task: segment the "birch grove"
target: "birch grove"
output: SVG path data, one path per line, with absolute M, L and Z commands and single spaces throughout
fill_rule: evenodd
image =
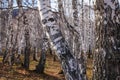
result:
M 15 80 L 19 79 L 22 80 L 42 80 L 40 79 L 47 80 L 120 80 L 120 0 L 0 0 L 0 80 L 8 80 L 9 78 Z

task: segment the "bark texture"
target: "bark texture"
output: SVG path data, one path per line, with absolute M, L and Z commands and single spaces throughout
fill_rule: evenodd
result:
M 23 67 L 26 69 L 29 69 L 30 59 L 29 60 L 30 54 L 30 34 L 29 36 L 30 32 L 29 29 L 28 20 L 26 16 L 26 14 L 23 19 L 24 19 L 25 31 L 25 37 L 24 35 L 25 39 L 25 43 L 26 43 L 24 57 L 24 63 Z
M 120 9 L 118 0 L 96 0 L 96 5 L 95 7 L 96 11 L 95 15 L 96 13 L 96 31 L 95 33 L 96 43 L 94 57 L 94 68 L 93 72 L 94 72 L 93 80 L 119 80 L 120 78 Z
M 62 66 L 66 79 L 67 80 L 83 80 L 80 73 L 80 69 L 79 69 L 77 61 L 75 59 L 71 53 L 67 44 L 61 32 L 59 27 L 60 27 L 58 23 L 57 22 L 58 19 L 54 16 L 54 14 L 51 10 L 49 6 L 50 6 L 49 0 L 39 0 L 38 3 L 39 1 L 38 7 L 39 5 L 40 16 L 41 14 L 42 25 L 46 28 L 48 35 L 50 38 L 52 42 L 56 48 L 57 52 L 57 55 L 61 62 Z
M 12 65 L 12 63 L 13 59 L 12 61 L 13 55 L 12 51 L 13 45 L 13 41 L 12 43 L 13 37 L 13 27 L 11 23 L 12 19 L 12 12 L 13 8 L 12 10 L 13 4 L 13 0 L 8 0 L 8 9 L 9 7 L 8 12 L 8 17 L 7 24 L 7 28 L 6 32 L 7 30 L 6 35 L 6 50 L 3 57 L 3 63 L 8 62 L 9 65 Z
M 39 62 L 37 66 L 36 67 L 36 71 L 35 69 L 36 72 L 42 74 L 40 73 L 44 73 L 45 66 L 46 58 L 47 47 L 48 43 L 47 45 L 48 41 L 47 38 L 44 36 L 42 43 L 42 49 Z
M 79 66 L 81 70 L 80 72 L 81 72 L 83 79 L 83 80 L 87 80 L 86 74 L 86 70 L 85 57 L 85 53 L 82 53 L 80 49 L 80 46 L 82 46 L 81 43 L 82 41 L 78 35 L 74 34 L 75 38 L 73 42 L 75 44 L 74 47 L 75 50 L 74 51 L 75 54 L 74 55 L 78 61 L 79 62 Z M 78 0 L 72 0 L 73 16 L 74 22 L 73 20 L 74 24 L 74 28 L 79 32 L 79 30 L 80 32 L 79 27 L 83 27 L 81 26 L 79 26 L 79 22 L 78 13 Z M 78 58 L 78 56 L 79 56 L 79 57 Z

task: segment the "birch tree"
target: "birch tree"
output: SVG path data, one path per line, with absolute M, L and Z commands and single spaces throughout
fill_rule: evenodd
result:
M 1 34 L 2 22 L 1 24 L 2 20 L 1 17 L 2 9 L 0 9 L 0 54 L 2 51 L 2 45 L 1 41 L 2 42 L 1 37 L 2 35 Z M 0 8 L 2 8 L 2 0 L 0 0 Z
M 81 43 L 82 45 L 81 41 L 82 43 L 82 39 L 79 38 L 82 36 L 79 36 L 75 34 L 74 33 L 75 37 L 74 44 L 75 44 L 74 49 L 75 47 L 75 58 L 76 56 L 79 63 L 79 66 L 81 70 L 80 72 L 81 72 L 83 79 L 84 80 L 88 79 L 86 77 L 86 70 L 85 57 L 85 53 L 82 53 L 80 49 L 80 46 L 82 46 Z M 80 22 L 78 16 L 78 0 L 72 0 L 73 12 L 73 17 L 74 21 L 73 19 L 74 27 L 77 31 L 78 30 L 79 33 L 80 29 L 79 31 L 80 28 L 78 27 L 82 27 L 84 26 L 80 26 L 79 23 Z M 79 57 L 78 58 L 78 56 L 79 56 Z
M 8 12 L 8 20 L 6 21 L 8 22 L 7 25 L 6 29 L 7 27 L 6 32 L 7 30 L 6 35 L 6 50 L 3 57 L 3 63 L 6 61 L 10 62 L 9 63 L 9 65 L 12 65 L 12 63 L 11 63 L 13 55 L 12 54 L 12 49 L 13 45 L 12 42 L 13 36 L 13 32 L 12 34 L 13 30 L 12 27 L 13 27 L 11 23 L 12 19 L 12 12 L 13 0 L 8 0 L 8 9 L 9 7 Z
M 96 17 L 96 26 L 95 30 L 96 30 L 95 34 L 96 42 L 94 56 L 94 67 L 93 74 L 94 72 L 93 80 L 119 80 L 120 78 L 120 73 L 119 75 L 120 71 L 120 9 L 118 0 L 96 0 L 95 11 L 96 9 L 95 13 Z
M 18 32 L 16 36 L 16 40 L 15 44 L 19 45 L 17 46 L 18 48 L 18 53 L 19 55 L 17 56 L 19 56 L 24 45 L 24 40 L 22 36 L 23 34 L 24 29 L 23 28 L 23 12 L 22 1 L 24 0 L 16 0 L 19 10 L 18 16 L 17 17 L 18 23 L 17 32 Z M 19 59 L 20 58 L 18 58 L 18 59 Z
M 43 33 L 42 45 L 41 47 L 42 49 L 41 48 L 41 53 L 40 57 L 41 55 L 38 65 L 36 66 L 36 70 L 34 70 L 38 73 L 44 73 L 45 66 L 46 60 L 46 54 L 48 47 L 47 49 L 48 42 L 48 38 L 47 40 L 46 33 L 44 31 Z
M 29 30 L 30 27 L 29 26 L 28 19 L 26 15 L 24 15 L 23 20 L 24 25 L 25 29 L 24 28 L 25 35 L 24 33 L 25 43 L 25 48 L 24 52 L 25 50 L 24 55 L 24 62 L 23 66 L 25 69 L 29 69 L 30 59 L 29 61 L 30 53 L 30 34 L 29 36 L 30 32 L 30 28 Z
M 41 17 L 42 23 L 42 25 L 46 28 L 48 35 L 50 38 L 55 47 L 56 47 L 57 53 L 58 58 L 59 58 L 62 65 L 63 71 L 67 80 L 83 80 L 81 75 L 80 73 L 80 69 L 78 68 L 78 64 L 77 62 L 71 53 L 67 44 L 61 32 L 59 27 L 60 27 L 57 22 L 58 19 L 54 16 L 54 14 L 51 10 L 49 6 L 50 6 L 49 0 L 38 0 L 38 5 Z

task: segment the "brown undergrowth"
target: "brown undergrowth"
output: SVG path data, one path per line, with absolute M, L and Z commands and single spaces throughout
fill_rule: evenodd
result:
M 2 57 L 0 57 L 0 80 L 65 80 L 64 75 L 62 74 L 58 74 L 58 73 L 61 69 L 60 64 L 58 60 L 57 61 L 53 61 L 53 56 L 51 55 L 47 55 L 46 65 L 45 66 L 45 70 L 44 74 L 38 74 L 33 71 L 35 68 L 35 66 L 39 63 L 32 60 L 31 61 L 30 65 L 30 69 L 31 70 L 27 71 L 20 66 L 20 65 L 18 66 L 14 65 L 11 67 L 10 67 L 7 65 L 3 65 L 2 62 Z M 92 67 L 91 63 L 92 65 L 92 60 L 90 59 L 88 60 L 87 69 L 87 75 L 89 79 L 90 80 L 91 80 L 92 76 Z

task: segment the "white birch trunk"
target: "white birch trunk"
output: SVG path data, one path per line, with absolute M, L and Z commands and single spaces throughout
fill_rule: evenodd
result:
M 80 72 L 81 72 L 83 79 L 83 80 L 87 80 L 86 73 L 86 69 L 85 58 L 86 54 L 85 56 L 86 53 L 82 53 L 80 49 L 80 46 L 83 46 L 81 45 L 82 43 L 81 37 L 80 39 L 81 35 L 80 37 L 76 35 L 74 34 L 75 35 L 74 42 L 72 42 L 76 45 L 74 45 L 75 51 L 74 50 L 75 54 L 76 55 L 74 55 L 77 59 L 79 63 L 79 66 L 81 70 Z M 80 29 L 79 31 L 80 28 L 78 27 L 82 27 L 79 25 L 78 10 L 78 6 L 77 8 L 78 4 L 77 6 L 78 2 L 77 0 L 72 0 L 73 13 L 73 17 L 74 21 L 73 20 L 74 24 L 74 28 L 77 30 L 78 30 L 79 33 Z M 82 57 L 82 55 L 83 55 L 83 56 Z M 78 58 L 78 56 L 79 56 L 79 57 Z
M 11 60 L 12 62 L 12 48 L 13 46 L 12 41 L 13 35 L 12 31 L 13 31 L 12 27 L 13 27 L 11 23 L 12 21 L 12 10 L 13 4 L 13 0 L 8 0 L 8 9 L 9 7 L 8 12 L 8 21 L 6 29 L 7 28 L 6 32 L 7 30 L 6 34 L 7 32 L 6 36 L 7 34 L 6 39 L 7 39 L 6 42 L 6 52 L 4 54 L 3 59 L 3 63 L 6 61 L 8 61 L 9 65 L 12 65 Z
M 39 4 L 38 4 L 41 17 L 42 23 L 43 26 L 47 29 L 48 35 L 49 35 L 51 40 L 56 48 L 57 52 L 57 55 L 61 62 L 64 73 L 67 80 L 83 80 L 80 73 L 80 69 L 79 69 L 77 61 L 75 59 L 71 53 L 67 44 L 61 32 L 59 27 L 60 27 L 57 22 L 57 19 L 54 15 L 49 6 L 50 6 L 49 0 L 38 0 Z

